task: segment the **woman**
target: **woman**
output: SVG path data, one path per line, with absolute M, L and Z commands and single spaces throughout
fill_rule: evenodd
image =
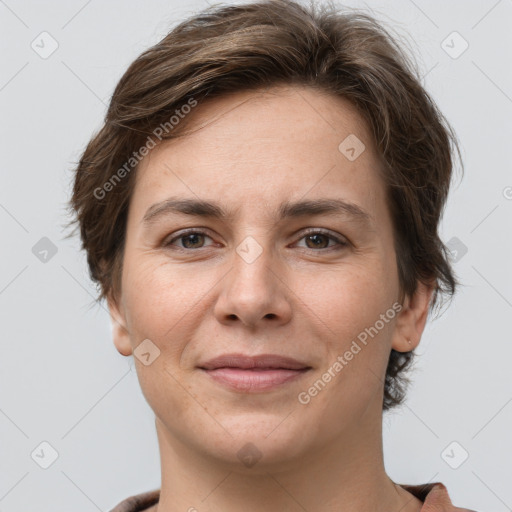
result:
M 442 482 L 414 486 L 394 483 L 386 474 L 382 451 L 382 413 L 401 404 L 405 396 L 405 375 L 430 314 L 443 294 L 452 295 L 457 284 L 437 230 L 450 185 L 455 135 L 420 83 L 413 67 L 387 32 L 369 16 L 321 7 L 307 9 L 289 0 L 280 0 L 210 9 L 186 21 L 133 62 L 115 89 L 103 127 L 88 145 L 78 165 L 71 204 L 78 223 L 92 278 L 98 283 L 112 315 L 114 344 L 121 354 L 134 357 L 142 392 L 154 411 L 161 458 L 162 488 L 124 500 L 113 511 L 330 511 L 335 510 L 425 512 L 456 510 Z

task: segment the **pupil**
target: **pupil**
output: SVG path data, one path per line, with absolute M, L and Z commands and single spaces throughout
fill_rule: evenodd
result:
M 325 235 L 320 235 L 316 234 L 318 235 L 310 235 L 308 236 L 308 240 L 313 242 L 313 244 L 317 247 L 320 245 L 322 245 L 322 241 L 321 238 L 324 238 L 324 243 L 325 241 Z M 320 238 L 320 242 L 319 240 Z
M 189 234 L 183 238 L 184 244 L 185 247 L 189 248 L 192 246 L 188 243 L 192 240 L 192 245 L 193 247 L 197 242 L 198 244 L 198 238 L 202 236 L 203 235 L 197 234 Z

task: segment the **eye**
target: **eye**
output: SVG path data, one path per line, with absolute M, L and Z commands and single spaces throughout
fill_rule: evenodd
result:
M 312 229 L 305 234 L 300 240 L 305 240 L 305 247 L 308 249 L 330 249 L 334 246 L 338 245 L 338 248 L 342 248 L 349 245 L 347 241 L 341 239 L 324 230 Z M 333 245 L 329 245 L 330 241 L 335 243 Z
M 311 229 L 304 234 L 300 240 L 305 240 L 305 249 L 331 249 L 336 247 L 341 248 L 347 247 L 349 243 L 327 231 L 316 229 Z M 162 244 L 165 247 L 173 246 L 180 250 L 197 249 L 208 247 L 205 243 L 205 239 L 213 239 L 204 232 L 196 230 L 191 230 L 186 232 L 182 232 Z
M 204 242 L 206 238 L 212 239 L 207 234 L 201 231 L 190 231 L 186 232 L 183 232 L 180 234 L 167 241 L 162 244 L 166 247 L 171 246 L 176 246 L 175 241 L 181 242 L 181 244 L 177 245 L 178 249 L 200 249 L 204 247 Z

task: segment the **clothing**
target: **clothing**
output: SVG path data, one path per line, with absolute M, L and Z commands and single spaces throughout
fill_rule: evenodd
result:
M 452 503 L 446 487 L 440 482 L 435 482 L 430 484 L 416 485 L 408 485 L 400 484 L 401 487 L 412 494 L 424 503 L 420 512 L 477 512 L 470 509 L 455 507 Z
M 452 503 L 445 486 L 439 482 L 435 482 L 430 484 L 416 485 L 408 485 L 400 484 L 401 487 L 412 494 L 424 503 L 420 512 L 476 512 L 469 509 L 455 507 Z M 113 509 L 109 512 L 141 512 L 158 503 L 160 490 L 155 490 L 129 497 L 120 503 Z

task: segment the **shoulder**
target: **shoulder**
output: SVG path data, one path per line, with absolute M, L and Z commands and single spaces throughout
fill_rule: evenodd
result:
M 435 483 L 416 485 L 401 485 L 401 487 L 412 494 L 419 499 L 424 502 L 421 512 L 477 512 L 473 510 L 465 508 L 459 508 L 454 506 L 449 496 L 446 486 L 440 482 L 433 482 Z
M 158 489 L 135 495 L 127 498 L 114 507 L 110 512 L 138 512 L 147 511 L 149 508 L 158 503 L 160 494 L 160 490 Z

